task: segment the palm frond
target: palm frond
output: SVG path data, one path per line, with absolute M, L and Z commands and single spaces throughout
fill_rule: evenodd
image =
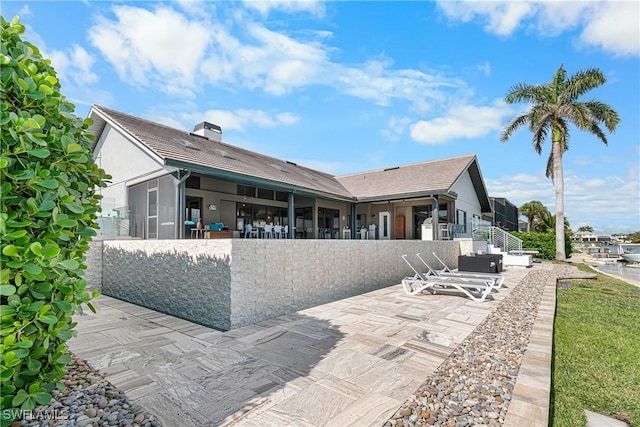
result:
M 593 123 L 592 127 L 588 131 L 597 137 L 606 145 L 608 145 L 608 142 L 606 134 L 603 131 L 598 125 L 597 123 Z
M 523 102 L 535 103 L 542 102 L 546 96 L 544 87 L 540 85 L 533 85 L 522 83 L 517 83 L 508 90 L 505 100 L 508 104 Z
M 591 113 L 594 119 L 601 123 L 604 123 L 609 132 L 613 133 L 620 121 L 620 118 L 617 112 L 611 108 L 608 104 L 598 101 L 593 100 L 584 103 Z
M 546 139 L 548 135 L 548 131 L 546 126 L 539 126 L 533 134 L 532 145 L 537 154 L 542 154 L 542 148 Z
M 587 69 L 578 71 L 568 79 L 561 99 L 563 103 L 571 103 L 587 92 L 604 84 L 606 81 L 604 74 L 598 68 L 589 68 Z
M 521 127 L 527 124 L 528 120 L 528 115 L 527 114 L 516 117 L 509 122 L 501 134 L 500 139 L 501 142 L 505 142 Z

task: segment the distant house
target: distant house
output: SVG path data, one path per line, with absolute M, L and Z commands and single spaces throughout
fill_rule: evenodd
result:
M 94 154 L 97 164 L 113 176 L 110 185 L 101 190 L 103 211 L 100 220 L 103 238 L 177 239 L 190 237 L 195 223 L 201 217 L 204 224 L 219 224 L 233 232 L 236 237 L 244 235 L 245 226 L 261 227 L 268 224 L 288 226 L 288 237 L 302 239 L 322 238 L 415 239 L 434 239 L 471 236 L 471 220 L 479 220 L 484 213 L 491 212 L 491 205 L 476 156 L 469 155 L 397 166 L 342 176 L 335 176 L 299 165 L 287 160 L 270 157 L 222 142 L 222 130 L 218 126 L 205 122 L 196 125 L 193 132 L 185 132 L 94 104 L 88 115 L 94 120 L 90 131 L 95 135 Z M 424 229 L 431 229 L 430 235 L 425 235 Z

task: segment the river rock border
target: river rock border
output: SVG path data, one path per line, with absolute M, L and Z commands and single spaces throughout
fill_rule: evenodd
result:
M 385 424 L 385 427 L 428 426 L 464 427 L 469 426 L 546 426 L 548 421 L 553 329 L 553 320 L 555 313 L 555 287 L 558 278 L 590 277 L 580 273 L 574 266 L 545 264 L 527 274 L 494 311 L 454 351 Z

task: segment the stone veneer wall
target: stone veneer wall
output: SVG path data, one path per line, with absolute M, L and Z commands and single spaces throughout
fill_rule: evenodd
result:
M 398 284 L 402 278 L 414 274 L 401 258 L 404 253 L 417 268 L 420 264 L 415 255 L 419 251 L 428 263 L 439 267 L 432 254 L 433 250 L 451 267 L 457 266 L 457 257 L 468 242 L 445 241 L 390 240 L 386 241 L 336 240 L 203 239 L 199 240 L 165 240 L 103 241 L 102 293 L 117 298 L 218 329 L 227 330 L 255 323 L 272 317 Z
M 85 271 L 84 277 L 88 284 L 87 289 L 90 290 L 96 290 L 101 291 L 102 285 L 102 267 L 103 245 L 103 241 L 99 240 L 89 242 L 89 249 L 85 255 L 86 259 L 85 262 L 88 268 Z

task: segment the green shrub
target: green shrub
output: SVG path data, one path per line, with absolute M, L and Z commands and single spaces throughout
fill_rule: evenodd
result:
M 1 200 L 0 225 L 1 247 L 0 292 L 0 364 L 2 425 L 6 425 L 17 416 L 19 410 L 31 410 L 38 404 L 49 403 L 52 389 L 63 386 L 57 381 L 64 375 L 66 365 L 71 359 L 64 344 L 74 335 L 72 316 L 85 303 L 93 310 L 83 276 L 85 253 L 98 225 L 95 221 L 100 197 L 94 192 L 110 177 L 97 167 L 92 157 L 91 146 L 93 137 L 88 132 L 89 120 L 82 120 L 73 114 L 74 106 L 61 95 L 59 82 L 49 60 L 43 59 L 38 48 L 20 39 L 24 29 L 16 17 L 10 24 L 1 16 L 2 35 L 0 53 L 2 87 L 0 108 L 1 114 L 0 196 Z
M 523 241 L 523 249 L 535 249 L 540 252 L 534 257 L 542 259 L 553 260 L 556 258 L 556 247 L 555 234 L 531 232 L 526 233 L 512 232 L 510 233 Z M 569 234 L 565 236 L 565 253 L 568 259 L 571 255 L 573 250 Z

